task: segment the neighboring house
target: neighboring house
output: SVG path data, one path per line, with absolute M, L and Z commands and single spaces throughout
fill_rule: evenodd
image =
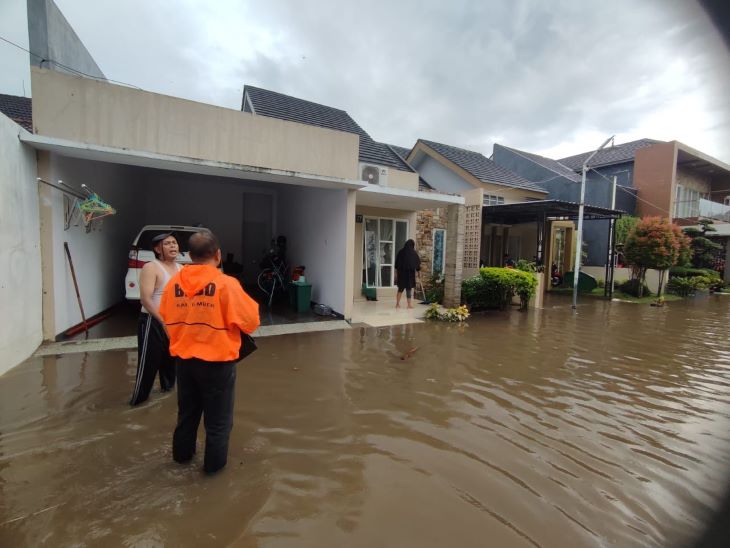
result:
M 647 139 L 640 140 L 610 147 L 600 152 L 591 160 L 586 179 L 585 203 L 596 207 L 616 209 L 633 215 L 636 208 L 636 192 L 633 187 L 634 156 L 637 150 L 659 142 Z M 579 203 L 582 165 L 591 152 L 580 154 L 559 160 L 555 160 L 498 144 L 494 145 L 493 158 L 496 163 L 519 174 L 544 188 L 549 194 L 550 199 Z M 609 222 L 605 220 L 587 220 L 584 226 L 583 242 L 587 255 L 584 261 L 585 265 L 600 266 L 605 265 L 608 255 Z M 616 178 L 617 188 L 615 204 L 612 204 L 612 182 Z
M 701 152 L 676 141 L 666 142 L 650 139 L 642 139 L 609 147 L 597 153 L 591 160 L 586 180 L 586 204 L 610 209 L 612 181 L 615 176 L 618 188 L 614 208 L 637 216 L 656 215 L 670 218 L 679 224 L 694 225 L 699 217 L 710 217 L 717 223 L 730 222 L 730 166 Z M 579 202 L 582 165 L 591 152 L 584 153 L 556 160 L 501 145 L 495 143 L 493 157 L 496 163 L 517 173 L 546 189 L 551 199 Z M 586 221 L 584 235 L 588 255 L 586 265 L 605 266 L 608 254 L 608 224 L 606 220 Z
M 716 229 L 713 238 L 725 245 L 717 264 L 730 264 L 730 165 L 677 141 L 659 143 L 636 152 L 634 184 L 638 192 L 637 214 L 641 216 L 654 215 L 669 217 L 676 223 L 683 226 L 695 225 L 700 218 L 711 218 Z M 724 280 L 730 283 L 730 273 L 726 265 L 724 269 Z
M 30 98 L 16 96 L 3 94 L 0 94 L 0 111 L 13 121 L 28 131 L 32 133 L 32 102 Z
M 480 153 L 420 138 L 405 159 L 435 192 L 463 195 L 466 201 L 463 265 L 463 276 L 475 274 L 480 264 L 502 265 L 505 253 L 514 258 L 526 258 L 532 261 L 537 253 L 535 227 L 529 226 L 511 228 L 488 223 L 482 216 L 482 208 L 486 206 L 541 200 L 546 197 L 547 192 L 525 178 L 500 166 Z M 422 215 L 420 242 L 427 250 L 431 241 L 431 253 L 426 262 L 430 265 L 441 263 L 437 230 L 442 230 L 443 220 L 436 214 Z

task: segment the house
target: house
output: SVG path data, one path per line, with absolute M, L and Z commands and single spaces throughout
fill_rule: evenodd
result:
M 667 217 L 680 224 L 691 225 L 700 217 L 712 218 L 718 225 L 720 238 L 725 231 L 721 223 L 730 222 L 730 186 L 728 165 L 676 141 L 666 142 L 650 139 L 639 140 L 611 146 L 600 151 L 592 158 L 586 180 L 585 204 L 616 209 L 638 216 L 655 215 Z M 591 152 L 587 152 L 556 160 L 495 143 L 493 157 L 496 163 L 547 189 L 550 199 L 579 202 L 582 165 Z M 608 223 L 600 220 L 586 222 L 584 233 L 587 255 L 586 266 L 604 267 L 608 256 Z M 611 196 L 613 179 L 618 184 L 614 205 Z
M 609 147 L 601 151 L 592 158 L 586 178 L 585 203 L 596 207 L 616 209 L 632 215 L 636 210 L 636 192 L 633 185 L 633 164 L 636 151 L 658 142 L 650 139 L 642 139 L 635 141 Z M 495 143 L 493 154 L 494 161 L 532 181 L 548 191 L 550 199 L 579 203 L 582 164 L 592 151 L 557 160 L 551 159 Z M 609 222 L 601 220 L 588 220 L 584 226 L 583 238 L 585 254 L 584 264 L 588 266 L 605 266 L 608 255 Z M 617 185 L 615 203 L 612 203 L 612 184 L 614 177 Z
M 502 265 L 504 255 L 508 253 L 512 257 L 533 260 L 537 254 L 535 226 L 513 227 L 490 223 L 482 216 L 482 208 L 487 206 L 541 200 L 548 194 L 544 189 L 515 173 L 500 166 L 480 153 L 420 138 L 407 154 L 406 162 L 418 171 L 426 186 L 434 191 L 462 195 L 466 202 L 463 265 L 463 276 L 468 277 L 476 273 L 480 265 Z M 441 218 L 433 219 L 432 214 L 422 215 L 422 232 L 419 238 L 425 248 L 433 239 L 433 231 L 442 229 Z
M 55 63 L 46 60 L 31 67 L 32 102 L 6 98 L 0 105 L 20 104 L 24 110 L 18 113 L 4 108 L 18 123 L 0 114 L 0 149 L 5 160 L 0 167 L 0 188 L 3 192 L 2 233 L 7 244 L 0 252 L 0 259 L 13 266 L 0 275 L 4 310 L 13 310 L 17 321 L 0 335 L 1 372 L 21 361 L 33 352 L 41 340 L 50 340 L 82 321 L 65 248 L 69 247 L 87 318 L 101 312 L 123 299 L 123 284 L 130 243 L 145 224 L 204 225 L 219 235 L 223 249 L 243 265 L 245 285 L 256 279 L 260 259 L 277 235 L 287 236 L 289 263 L 305 265 L 313 301 L 327 305 L 347 320 L 362 297 L 362 284 L 377 288 L 380 300 L 394 295 L 393 266 L 395 253 L 406 239 L 416 237 L 416 211 L 429 208 L 445 207 L 456 224 L 463 213 L 463 198 L 419 191 L 419 176 L 387 145 L 374 141 L 346 112 L 246 85 L 241 110 L 223 108 L 114 84 L 95 74 L 91 77 L 54 70 Z M 75 203 L 72 193 L 59 190 L 60 182 L 77 191 L 85 184 L 116 209 L 116 214 L 90 226 L 90 231 L 69 221 Z M 91 57 L 72 31 L 59 32 L 65 20 L 56 18 L 45 36 L 50 51 L 67 51 L 64 65 L 73 66 L 73 54 L 85 63 Z M 458 302 L 460 285 L 453 283 L 451 298 Z M 462 243 L 455 239 L 450 249 L 455 257 Z M 451 279 L 458 277 L 456 262 L 451 259 Z M 39 184 L 36 177 L 53 185 Z

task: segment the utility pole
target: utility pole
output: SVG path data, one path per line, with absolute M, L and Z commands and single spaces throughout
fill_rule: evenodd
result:
M 582 255 L 583 226 L 584 221 L 585 191 L 587 172 L 589 163 L 592 158 L 609 143 L 613 141 L 614 136 L 611 136 L 597 149 L 587 157 L 582 166 L 582 176 L 580 197 L 576 247 L 575 258 L 573 296 L 573 301 L 572 308 L 576 310 L 577 306 L 578 285 Z

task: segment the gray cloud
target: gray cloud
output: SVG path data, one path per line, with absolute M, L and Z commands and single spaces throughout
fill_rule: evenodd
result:
M 593 148 L 595 137 L 614 133 L 627 137 L 677 138 L 729 162 L 730 122 L 727 97 L 730 56 L 702 10 L 693 3 L 682 1 L 617 2 L 520 0 L 505 2 L 370 1 L 364 5 L 333 0 L 267 2 L 188 2 L 101 1 L 90 4 L 56 0 L 107 76 L 156 91 L 239 109 L 242 85 L 250 83 L 347 110 L 375 139 L 410 147 L 420 136 L 489 153 L 495 137 L 506 144 L 538 152 L 559 149 L 567 154 Z

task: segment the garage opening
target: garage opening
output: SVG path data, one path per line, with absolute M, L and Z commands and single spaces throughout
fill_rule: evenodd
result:
M 150 244 L 153 231 L 202 226 L 214 231 L 221 243 L 224 271 L 238 279 L 246 291 L 259 302 L 262 325 L 322 321 L 341 318 L 345 300 L 347 190 L 315 188 L 119 164 L 75 158 L 49 152 L 47 156 L 50 177 L 78 190 L 85 183 L 116 209 L 116 214 L 105 219 L 87 232 L 79 222 L 65 227 L 63 194 L 52 188 L 42 188 L 43 204 L 52 227 L 45 232 L 44 243 L 53 259 L 44 273 L 44 283 L 53 305 L 46 308 L 50 316 L 48 326 L 58 339 L 84 336 L 80 330 L 81 316 L 68 263 L 63 255 L 63 244 L 67 242 L 72 256 L 84 310 L 94 324 L 89 333 L 90 338 L 135 335 L 139 300 L 127 300 L 131 266 L 140 267 L 139 254 L 132 258 L 133 243 L 137 242 L 137 252 Z M 289 305 L 291 273 L 294 267 L 302 267 L 310 304 L 321 303 L 333 311 L 331 316 L 317 315 L 308 305 L 305 311 Z M 284 262 L 280 282 L 273 287 L 261 283 L 261 272 L 270 267 L 272 254 L 278 254 Z M 188 237 L 189 229 L 179 229 L 181 240 Z

